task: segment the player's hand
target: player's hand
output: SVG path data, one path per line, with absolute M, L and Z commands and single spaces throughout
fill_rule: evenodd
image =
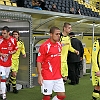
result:
M 25 55 L 24 53 L 23 58 L 26 58 L 26 54 Z
M 38 82 L 41 86 L 43 82 L 43 78 L 42 75 L 38 75 Z
M 84 60 L 82 59 L 84 58 L 80 57 L 80 61 Z
M 78 56 L 79 55 L 79 51 L 75 50 L 75 52 Z
M 11 51 L 8 53 L 12 55 L 12 54 L 15 52 Z
M 99 76 L 100 78 L 100 71 L 98 71 L 97 73 L 96 71 L 96 76 Z
M 9 54 L 3 54 L 1 55 L 5 58 L 9 58 L 8 57 Z

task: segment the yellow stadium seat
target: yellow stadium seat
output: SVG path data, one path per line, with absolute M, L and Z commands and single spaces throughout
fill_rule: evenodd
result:
M 32 76 L 33 77 L 35 77 L 37 75 L 33 73 Z
M 17 8 L 17 4 L 16 3 L 12 3 L 12 6 L 16 6 Z
M 92 47 L 88 47 L 88 50 L 91 55 L 92 53 Z
M 4 2 L 5 1 L 0 1 L 0 4 L 5 5 Z
M 11 6 L 11 2 L 7 1 L 6 0 L 6 5 Z
M 88 49 L 86 48 L 84 48 L 84 55 L 86 59 L 86 63 L 91 63 L 91 54 L 90 54 Z

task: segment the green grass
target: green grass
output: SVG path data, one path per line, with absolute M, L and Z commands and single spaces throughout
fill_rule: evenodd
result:
M 80 78 L 80 83 L 77 85 L 72 86 L 72 85 L 67 84 L 65 85 L 66 91 L 66 99 L 64 100 L 91 100 L 92 90 L 93 92 L 93 87 L 91 83 L 90 76 L 89 75 L 85 75 L 87 76 L 82 76 L 84 77 Z M 7 100 L 42 100 L 41 97 L 42 99 L 42 94 L 40 92 L 40 86 L 37 86 L 33 88 L 28 88 L 20 90 L 18 94 L 14 94 L 10 92 L 11 93 L 7 93 Z

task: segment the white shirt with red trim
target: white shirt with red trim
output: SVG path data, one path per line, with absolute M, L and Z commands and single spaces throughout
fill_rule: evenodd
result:
M 47 41 L 40 46 L 38 55 L 37 60 L 37 62 L 41 62 L 42 66 L 42 68 L 41 72 L 44 80 L 51 80 L 60 79 L 61 77 L 61 44 L 59 42 L 53 43 L 49 40 L 51 39 L 48 39 Z
M 11 58 L 12 60 L 12 55 L 8 53 L 10 53 L 10 52 L 18 49 L 16 40 L 12 37 L 10 35 L 9 39 L 4 39 L 1 35 L 0 40 L 0 53 L 7 54 L 9 55 L 8 58 L 4 58 L 3 56 L 0 56 L 0 66 L 9 67 L 11 66 L 12 61 Z

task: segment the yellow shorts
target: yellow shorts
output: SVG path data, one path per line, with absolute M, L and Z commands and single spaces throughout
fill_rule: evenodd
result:
M 11 70 L 17 72 L 19 67 L 19 59 L 12 59 L 12 63 Z
M 100 77 L 97 77 L 95 74 L 95 72 L 92 72 L 92 82 L 93 86 L 100 86 Z
M 62 77 L 64 77 L 68 76 L 68 67 L 67 62 L 62 62 L 61 65 L 61 71 Z

